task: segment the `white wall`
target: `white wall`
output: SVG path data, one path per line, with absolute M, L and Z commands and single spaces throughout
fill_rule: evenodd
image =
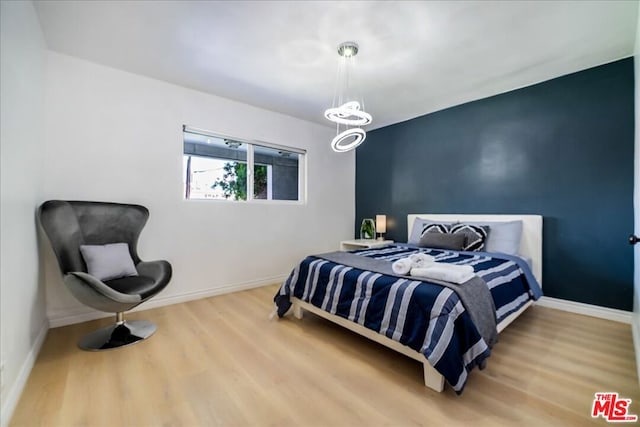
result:
M 636 31 L 636 37 L 634 61 L 635 81 L 635 163 L 634 174 L 635 178 L 634 189 L 634 198 L 635 234 L 640 236 L 640 9 L 639 7 Z M 634 254 L 634 308 L 632 325 L 639 382 L 640 380 L 640 243 L 635 245 Z
M 46 100 L 46 139 L 45 198 L 100 200 L 141 203 L 150 209 L 150 219 L 141 236 L 138 250 L 143 259 L 166 259 L 173 264 L 174 278 L 164 292 L 154 300 L 165 303 L 268 283 L 280 282 L 300 258 L 309 253 L 336 250 L 341 239 L 353 237 L 355 178 L 355 154 L 335 154 L 328 145 L 334 133 L 330 128 L 141 76 L 106 67 L 49 51 Z M 307 205 L 249 204 L 240 202 L 183 200 L 182 173 L 182 128 L 184 124 L 250 140 L 254 139 L 307 149 Z M 52 257 L 47 255 L 47 314 L 53 326 L 85 319 L 96 314 L 75 301 L 62 285 Z
M 35 217 L 35 209 L 42 199 L 44 134 L 43 104 L 45 73 L 45 45 L 33 4 L 29 2 L 4 2 L 0 3 L 0 171 L 0 261 L 1 341 L 0 354 L 3 365 L 1 399 L 1 426 L 7 424 L 19 397 L 48 328 L 45 316 L 45 295 L 40 274 Z

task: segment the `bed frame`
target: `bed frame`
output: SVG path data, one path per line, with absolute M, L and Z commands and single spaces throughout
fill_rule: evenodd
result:
M 542 287 L 542 216 L 536 215 L 475 215 L 453 214 L 408 214 L 408 236 L 416 218 L 428 219 L 436 221 L 458 221 L 462 222 L 469 221 L 502 221 L 523 220 L 523 230 L 520 248 L 520 256 L 530 259 L 533 274 Z M 424 380 L 426 386 L 438 392 L 444 390 L 444 377 L 431 366 L 424 355 L 385 336 L 358 324 L 327 312 L 295 297 L 291 297 L 294 317 L 301 319 L 304 311 L 308 311 L 316 315 L 326 319 L 420 362 L 423 364 Z M 528 301 L 524 306 L 501 321 L 497 326 L 498 334 L 502 331 L 531 305 L 533 301 Z

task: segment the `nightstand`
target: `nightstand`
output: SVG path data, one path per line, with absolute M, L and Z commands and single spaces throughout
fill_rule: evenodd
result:
M 365 239 L 355 239 L 353 240 L 346 240 L 340 242 L 340 250 L 343 251 L 372 248 L 383 246 L 394 243 L 394 240 L 387 240 Z

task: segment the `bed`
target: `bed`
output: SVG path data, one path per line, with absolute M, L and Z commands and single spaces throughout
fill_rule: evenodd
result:
M 525 311 L 541 293 L 542 273 L 542 217 L 537 215 L 507 215 L 411 214 L 407 216 L 409 240 L 415 221 L 440 223 L 488 223 L 521 221 L 522 232 L 516 256 L 493 253 L 424 248 L 402 243 L 377 248 L 352 251 L 343 255 L 339 253 L 323 254 L 307 257 L 293 270 L 274 298 L 281 317 L 290 310 L 298 320 L 308 311 L 335 323 L 416 360 L 423 364 L 425 386 L 439 392 L 444 389 L 445 379 L 457 393 L 462 393 L 469 372 L 476 366 L 483 367 L 491 353 L 491 345 L 495 340 L 487 335 L 486 321 L 478 318 L 492 311 L 494 333 L 499 333 Z M 386 265 L 396 260 L 418 252 L 436 257 L 437 261 L 472 266 L 486 288 L 494 306 L 471 307 L 466 284 L 461 288 L 438 281 L 399 276 L 387 272 Z

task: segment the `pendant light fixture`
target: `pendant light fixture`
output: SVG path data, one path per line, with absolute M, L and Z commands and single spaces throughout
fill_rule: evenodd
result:
M 359 49 L 358 43 L 347 41 L 338 45 L 338 50 L 341 60 L 338 71 L 336 88 L 333 101 L 333 106 L 325 111 L 325 117 L 336 124 L 336 136 L 331 143 L 332 149 L 337 152 L 344 152 L 354 149 L 366 139 L 366 132 L 360 127 L 371 123 L 373 117 L 364 110 L 364 103 L 354 82 L 352 81 L 355 67 L 355 58 Z

